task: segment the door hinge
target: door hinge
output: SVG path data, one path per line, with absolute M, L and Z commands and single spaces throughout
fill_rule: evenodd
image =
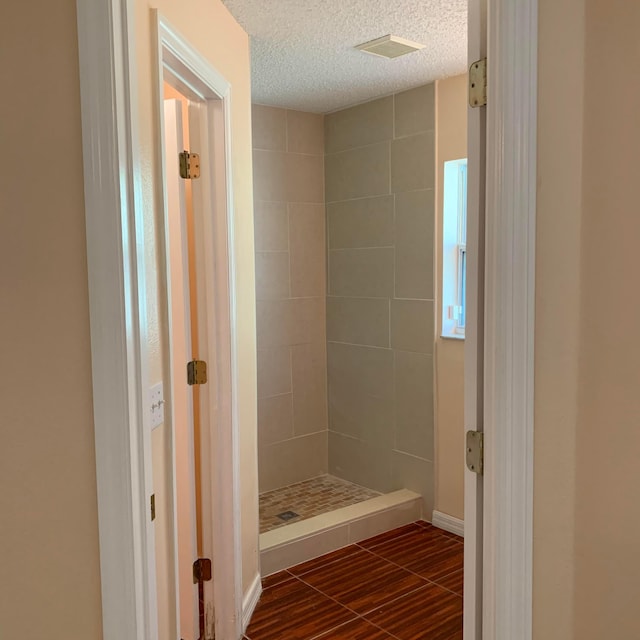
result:
M 210 559 L 206 558 L 198 558 L 193 564 L 193 583 L 196 584 L 204 582 L 211 581 L 212 577 L 212 563 Z
M 193 360 L 187 364 L 187 381 L 189 385 L 199 385 L 207 383 L 207 365 L 205 361 Z
M 199 154 L 190 152 L 185 150 L 179 154 L 180 177 L 184 179 L 196 179 L 200 177 L 200 159 Z
M 155 494 L 150 495 L 150 509 L 151 521 L 154 521 L 156 517 L 156 511 Z
M 484 106 L 487 104 L 487 57 L 473 63 L 469 70 L 469 103 L 472 108 Z
M 469 470 L 479 475 L 483 475 L 484 459 L 484 434 L 481 432 L 471 430 L 466 432 L 466 464 Z

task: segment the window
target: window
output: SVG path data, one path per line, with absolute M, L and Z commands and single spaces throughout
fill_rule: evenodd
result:
M 467 264 L 466 241 L 467 215 L 467 159 L 444 162 L 443 245 L 442 249 L 443 263 L 442 304 L 442 337 L 464 338 L 466 314 L 466 270 Z

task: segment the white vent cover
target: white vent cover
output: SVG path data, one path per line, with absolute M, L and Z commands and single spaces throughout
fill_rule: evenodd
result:
M 387 35 L 382 37 L 356 46 L 355 48 L 369 54 L 387 58 L 395 58 L 424 48 L 424 45 L 401 38 L 397 36 Z

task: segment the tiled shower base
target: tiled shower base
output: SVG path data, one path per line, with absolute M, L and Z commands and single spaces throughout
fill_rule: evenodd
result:
M 325 475 L 281 488 L 263 493 L 259 496 L 260 522 L 260 534 L 268 531 L 296 522 L 370 499 L 382 494 L 329 475 Z
M 378 534 L 421 519 L 423 502 L 420 494 L 407 490 L 401 490 L 386 494 L 381 494 L 330 476 L 324 476 L 260 495 L 260 541 L 261 573 L 263 577 L 284 569 Z M 288 512 L 296 514 L 283 519 L 276 516 Z

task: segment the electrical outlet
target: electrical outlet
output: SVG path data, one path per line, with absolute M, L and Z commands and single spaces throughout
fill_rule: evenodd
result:
M 149 394 L 149 405 L 151 428 L 153 429 L 164 423 L 164 405 L 163 386 L 161 382 L 151 387 Z

